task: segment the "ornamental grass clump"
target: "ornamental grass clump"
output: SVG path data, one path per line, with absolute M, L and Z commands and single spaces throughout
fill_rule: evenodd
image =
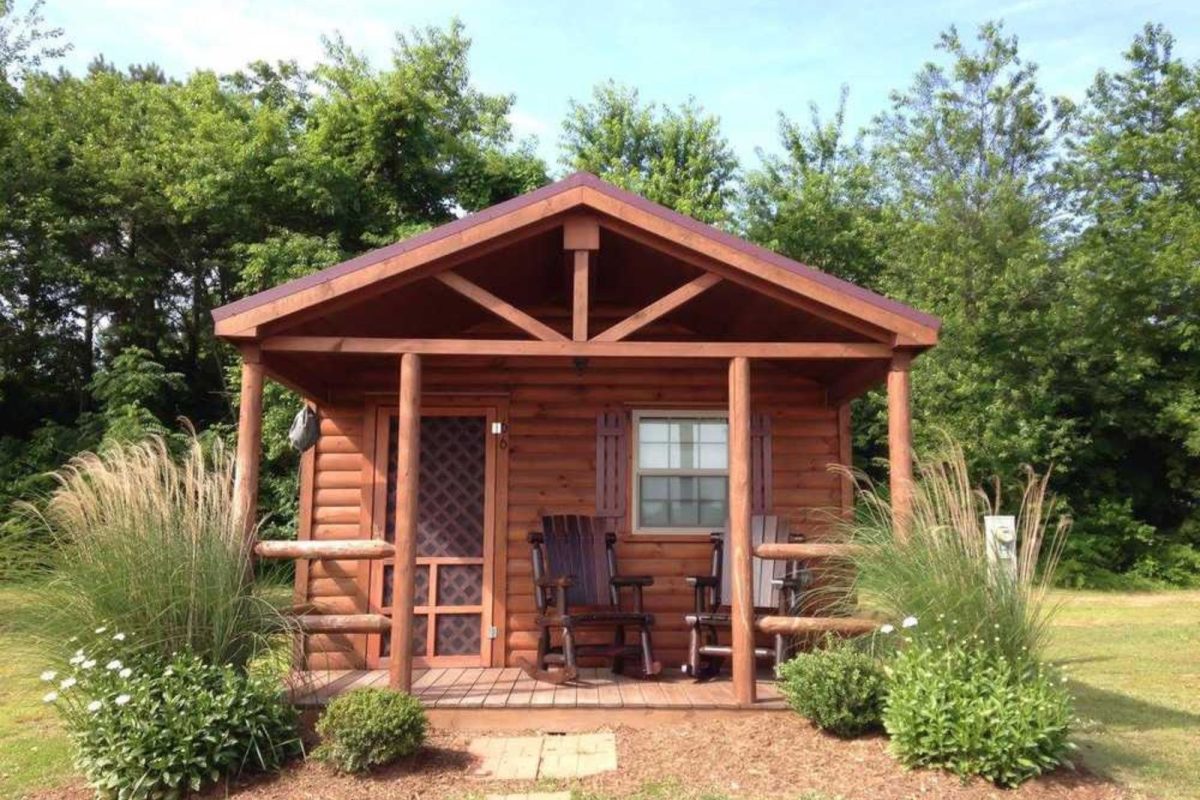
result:
M 950 443 L 942 456 L 919 462 L 912 493 L 912 511 L 905 532 L 895 531 L 890 500 L 858 475 L 858 516 L 848 525 L 847 537 L 861 546 L 852 559 L 853 591 L 858 613 L 865 611 L 892 621 L 911 616 L 920 619 L 923 631 L 952 628 L 957 634 L 979 634 L 982 645 L 1015 662 L 1041 654 L 1055 608 L 1049 594 L 1070 521 L 1056 514 L 1056 502 L 1047 493 L 1048 478 L 1027 469 L 1016 519 L 1018 544 L 1014 576 L 1004 575 L 989 561 L 983 519 L 985 515 L 999 513 L 1003 499 L 998 482 L 991 496 L 971 484 L 962 448 Z
M 128 634 L 130 647 L 168 660 L 174 652 L 193 655 L 210 664 L 230 664 L 239 669 L 270 647 L 289 626 L 273 599 L 272 587 L 253 581 L 250 547 L 233 493 L 234 458 L 219 440 L 205 443 L 193 437 L 180 458 L 175 458 L 161 438 L 153 437 L 140 442 L 113 445 L 99 454 L 80 454 L 56 475 L 58 487 L 37 514 L 50 531 L 55 548 L 49 582 L 39 593 L 38 636 L 57 643 L 80 632 L 107 625 Z

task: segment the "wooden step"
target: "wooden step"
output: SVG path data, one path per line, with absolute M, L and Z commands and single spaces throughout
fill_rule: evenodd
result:
M 830 633 L 861 634 L 871 633 L 879 628 L 879 623 L 872 619 L 848 617 L 802 617 L 780 616 L 764 616 L 756 619 L 755 626 L 757 630 L 770 634 Z
M 256 554 L 263 558 L 284 559 L 352 560 L 374 560 L 392 557 L 394 550 L 393 545 L 385 541 L 376 539 L 365 540 L 287 541 L 261 541 L 255 547 Z
M 392 623 L 390 618 L 379 614 L 324 615 L 318 614 L 305 614 L 294 617 L 303 633 L 382 633 L 390 631 Z

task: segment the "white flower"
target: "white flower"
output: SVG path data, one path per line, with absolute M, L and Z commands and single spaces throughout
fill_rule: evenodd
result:
M 70 665 L 74 666 L 79 665 L 83 661 L 85 657 L 81 654 L 77 654 L 69 660 Z
M 889 624 L 884 624 L 879 629 L 881 633 L 888 634 L 893 633 L 895 629 L 893 625 Z
M 129 678 L 132 674 L 132 670 L 127 667 L 119 671 L 119 677 L 125 679 Z
M 906 629 L 914 627 L 918 624 L 918 619 L 914 616 L 908 616 L 901 622 L 901 626 Z
M 85 670 L 90 670 L 96 666 L 96 661 L 93 659 L 89 659 L 84 661 L 80 664 L 81 668 Z
M 130 702 L 131 696 L 127 694 L 121 694 L 116 697 L 114 701 L 118 706 L 123 706 Z
M 102 707 L 102 702 L 98 700 L 92 700 L 87 706 L 87 711 L 94 714 L 99 711 Z
M 67 690 L 71 688 L 76 685 L 77 681 L 74 677 L 69 677 L 60 682 L 60 690 Z
M 164 670 L 163 675 L 168 677 L 174 674 L 173 668 L 169 666 Z
M 42 673 L 40 677 L 41 681 L 48 682 L 53 681 L 56 677 L 56 671 L 49 670 Z
M 44 703 L 51 703 L 55 702 L 58 698 L 58 692 L 52 691 L 43 696 L 42 701 Z
M 122 663 L 118 660 L 114 659 L 107 663 L 104 669 L 111 671 L 115 671 L 119 670 L 123 667 Z
M 126 634 L 122 632 L 117 632 L 112 638 L 113 640 L 118 642 L 126 640 Z
M 107 631 L 107 627 L 106 626 L 102 626 L 96 629 L 95 629 L 94 633 L 98 635 L 105 633 Z

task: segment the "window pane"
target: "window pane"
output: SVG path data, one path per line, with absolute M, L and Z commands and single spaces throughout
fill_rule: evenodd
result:
M 639 467 L 646 469 L 661 469 L 670 467 L 667 444 L 641 441 L 639 445 Z
M 701 422 L 700 431 L 700 441 L 710 443 L 723 443 L 727 441 L 727 423 L 722 420 L 705 420 Z
M 638 436 L 639 441 L 664 443 L 670 441 L 669 432 L 669 422 L 665 419 L 651 418 L 644 418 L 640 420 Z
M 696 478 L 692 477 L 676 477 L 670 479 L 671 483 L 670 490 L 670 499 L 675 500 L 694 500 L 697 496 L 697 491 Z
M 726 523 L 728 514 L 727 513 L 725 501 L 700 501 L 700 523 L 706 526 L 712 526 L 716 528 L 723 528 Z
M 645 500 L 668 500 L 670 496 L 669 493 L 669 483 L 670 479 L 665 477 L 644 476 L 640 478 L 640 496 Z
M 698 479 L 699 483 L 699 497 L 704 500 L 714 500 L 725 501 L 727 494 L 727 479 L 724 476 L 720 477 L 702 477 Z
M 727 445 L 724 443 L 706 443 L 698 446 L 699 450 L 699 468 L 704 469 L 727 469 Z
M 672 437 L 672 442 L 689 443 L 693 443 L 698 441 L 698 434 L 699 426 L 697 421 L 684 419 L 682 420 L 673 420 L 671 425 Z
M 671 462 L 670 467 L 673 469 L 696 469 L 698 460 L 697 453 L 698 445 L 691 443 L 671 443 Z
M 681 501 L 673 501 L 670 504 L 670 525 L 673 527 L 695 526 L 699 524 L 699 509 L 698 504 L 695 500 Z
M 665 527 L 669 526 L 668 505 L 667 501 L 655 501 L 647 500 L 643 498 L 641 502 L 640 515 L 640 525 L 648 527 Z

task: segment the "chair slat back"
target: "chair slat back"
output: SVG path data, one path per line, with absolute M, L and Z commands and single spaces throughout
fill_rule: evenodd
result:
M 780 589 L 773 581 L 784 578 L 788 564 L 781 560 L 752 558 L 752 593 L 754 608 L 777 609 Z M 787 519 L 776 516 L 754 515 L 751 521 L 752 549 L 763 543 L 770 544 L 789 542 Z M 732 598 L 731 573 L 730 565 L 732 552 L 728 524 L 723 534 L 723 552 L 721 576 L 721 599 L 726 604 L 730 603 Z
M 574 576 L 574 581 L 567 591 L 568 603 L 572 606 L 612 605 L 609 556 L 606 530 L 602 519 L 581 515 L 550 515 L 542 517 L 547 577 Z

